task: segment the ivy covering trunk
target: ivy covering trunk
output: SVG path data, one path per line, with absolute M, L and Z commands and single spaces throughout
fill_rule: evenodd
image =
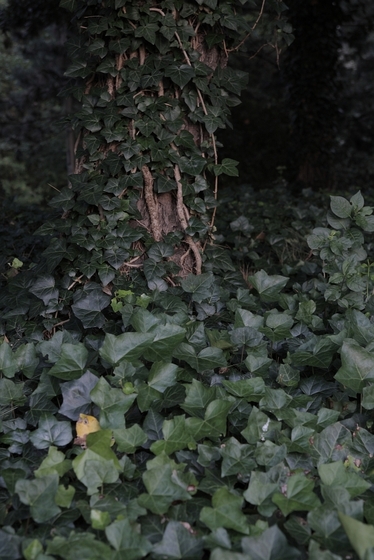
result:
M 238 96 L 246 81 L 246 74 L 227 67 L 228 56 L 242 34 L 250 29 L 231 2 L 152 2 L 131 3 L 125 0 L 94 2 L 63 0 L 62 5 L 73 11 L 80 36 L 74 35 L 70 45 L 72 61 L 68 76 L 85 80 L 73 90 L 82 107 L 72 122 L 77 135 L 75 175 L 71 177 L 72 189 L 66 188 L 57 199 L 64 206 L 64 232 L 79 250 L 79 263 L 74 258 L 76 274 L 91 279 L 97 272 L 103 284 L 108 285 L 117 271 L 132 278 L 136 269 L 143 268 L 149 287 L 162 289 L 174 284 L 173 277 L 201 274 L 205 248 L 213 233 L 219 174 L 237 175 L 237 162 L 227 158 L 219 163 L 215 130 L 226 126 L 230 108 L 239 102 Z

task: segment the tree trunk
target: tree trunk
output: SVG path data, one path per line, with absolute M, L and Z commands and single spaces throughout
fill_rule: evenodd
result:
M 222 40 L 218 44 L 210 37 L 218 25 L 202 24 L 202 16 L 206 10 L 200 7 L 183 19 L 183 9 L 162 9 L 152 1 L 129 9 L 124 2 L 116 1 L 116 9 L 111 2 L 92 7 L 82 6 L 79 23 L 82 36 L 79 49 L 75 40 L 73 65 L 67 75 L 85 78 L 84 88 L 75 95 L 81 96 L 82 108 L 73 121 L 78 137 L 75 148 L 75 176 L 81 176 L 73 184 L 76 200 L 82 199 L 90 204 L 87 213 L 97 213 L 100 218 L 100 227 L 109 227 L 116 247 L 116 231 L 118 224 L 112 229 L 112 215 L 122 206 L 129 213 L 127 224 L 138 232 L 135 241 L 126 245 L 126 256 L 120 264 L 116 261 L 115 267 L 123 273 L 129 274 L 150 260 L 149 249 L 154 244 L 164 244 L 167 255 L 162 258 L 162 266 L 153 278 L 148 274 L 147 280 L 165 278 L 173 284 L 173 277 L 201 273 L 204 247 L 209 240 L 213 226 L 219 173 L 237 174 L 234 160 L 227 160 L 225 169 L 219 164 L 214 133 L 218 127 L 224 127 L 233 93 L 239 93 L 244 80 L 243 72 L 238 75 L 226 68 L 228 53 Z M 97 196 L 82 197 L 82 189 L 97 192 Z M 107 186 L 115 183 L 119 187 L 112 190 Z M 100 194 L 105 198 L 104 204 L 100 204 Z M 226 90 L 226 80 L 232 81 Z

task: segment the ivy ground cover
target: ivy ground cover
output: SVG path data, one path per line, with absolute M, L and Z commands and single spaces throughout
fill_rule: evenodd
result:
M 332 196 L 330 212 L 307 237 L 310 256 L 275 273 L 259 268 L 249 272 L 244 281 L 227 255 L 220 270 L 187 277 L 173 291 L 138 293 L 119 289 L 111 302 L 117 329 L 53 330 L 49 337 L 33 335 L 18 341 L 16 332 L 4 334 L 0 348 L 0 405 L 1 409 L 0 462 L 0 558 L 5 560 L 142 559 L 284 560 L 309 558 L 313 560 L 374 559 L 374 443 L 372 412 L 374 405 L 374 372 L 373 279 L 371 271 L 373 212 L 359 193 L 348 199 Z M 97 417 L 101 429 L 88 435 L 84 446 L 76 442 L 76 423 L 82 414 Z M 89 322 L 92 308 L 81 309 L 81 320 Z M 250 242 L 258 236 L 246 228 L 241 235 Z M 247 227 L 244 220 L 231 226 L 233 232 Z M 47 297 L 43 291 L 34 291 L 35 298 Z M 259 247 L 252 247 L 262 259 Z

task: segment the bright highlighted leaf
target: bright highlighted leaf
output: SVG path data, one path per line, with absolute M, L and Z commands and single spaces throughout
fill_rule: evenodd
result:
M 349 218 L 351 215 L 353 207 L 350 202 L 346 199 L 340 196 L 331 196 L 330 206 L 333 213 L 340 218 Z
M 55 498 L 55 502 L 58 506 L 66 508 L 70 508 L 72 500 L 73 500 L 76 490 L 73 486 L 69 485 L 67 488 L 63 485 L 59 485 L 58 488 Z
M 200 514 L 200 520 L 212 530 L 222 527 L 235 530 L 242 534 L 249 534 L 249 525 L 246 517 L 242 512 L 243 500 L 241 497 L 230 492 L 226 487 L 222 487 L 215 492 L 212 498 L 212 508 L 208 507 L 204 507 Z
M 366 380 L 374 379 L 374 355 L 363 348 L 353 339 L 346 339 L 343 343 L 341 350 L 341 356 L 342 366 L 335 375 L 335 379 L 347 387 L 357 392 L 362 392 Z

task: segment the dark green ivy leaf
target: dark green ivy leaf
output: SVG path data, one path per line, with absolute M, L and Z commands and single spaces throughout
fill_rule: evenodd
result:
M 26 480 L 22 479 L 17 481 L 16 486 L 16 491 L 22 503 L 30 506 L 30 512 L 33 519 L 38 523 L 44 523 L 61 512 L 60 508 L 55 503 L 55 496 L 57 492 L 59 478 L 57 474 L 55 474 L 32 480 Z
M 180 560 L 184 559 L 189 560 L 199 560 L 202 556 L 204 544 L 202 538 L 194 535 L 185 527 L 183 523 L 176 521 L 169 521 L 165 530 L 162 540 L 153 547 L 153 552 L 157 559 L 174 560 Z

